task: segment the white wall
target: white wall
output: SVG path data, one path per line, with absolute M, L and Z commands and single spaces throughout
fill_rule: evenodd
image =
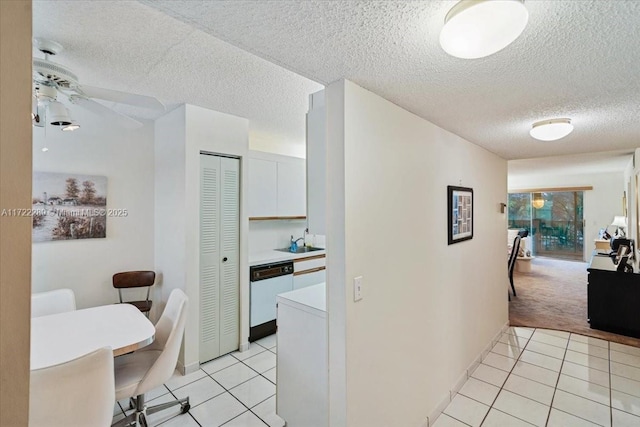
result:
M 307 226 L 306 220 L 302 219 L 298 220 L 285 220 L 263 221 L 249 221 L 249 254 L 273 250 L 279 248 L 289 247 L 291 235 L 295 239 L 302 237 Z
M 184 371 L 188 373 L 197 370 L 199 366 L 199 273 L 200 151 L 236 156 L 241 158 L 241 184 L 246 181 L 246 168 L 244 162 L 248 148 L 248 120 L 190 105 L 182 105 L 156 121 L 156 187 L 157 197 L 155 261 L 157 270 L 163 274 L 162 299 L 165 303 L 172 289 L 179 288 L 185 290 L 189 298 L 189 309 L 183 349 L 180 359 Z M 241 189 L 240 209 L 240 345 L 248 344 L 249 318 L 248 231 L 248 218 L 245 211 L 247 193 Z M 166 199 L 159 194 L 166 191 Z
M 615 215 L 622 215 L 622 201 L 625 184 L 624 171 L 610 173 L 562 175 L 543 174 L 525 175 L 510 175 L 508 179 L 508 186 L 510 193 L 522 189 L 592 186 L 593 190 L 584 191 L 583 210 L 585 223 L 584 238 L 584 259 L 589 260 L 594 247 L 593 240 L 597 238 L 600 229 L 608 226 L 611 234 L 616 230 L 610 225 Z
M 71 288 L 75 293 L 78 308 L 108 304 L 118 301 L 117 292 L 112 286 L 111 278 L 113 274 L 120 271 L 154 269 L 154 168 L 153 125 L 148 124 L 140 129 L 129 130 L 113 125 L 109 125 L 96 116 L 77 108 L 72 108 L 73 115 L 83 126 L 75 132 L 63 132 L 56 128 L 33 128 L 33 171 L 62 172 L 107 176 L 107 208 L 127 209 L 128 217 L 107 217 L 107 237 L 103 239 L 91 239 L 34 243 L 32 263 L 32 291 L 37 292 L 60 288 Z M 46 152 L 40 151 L 45 144 L 50 149 Z
M 157 283 L 155 297 L 158 301 L 155 305 L 156 313 L 161 313 L 161 309 L 166 302 L 171 291 L 176 288 L 185 289 L 186 249 L 185 175 L 185 117 L 184 108 L 177 108 L 155 121 L 155 233 L 156 237 L 154 252 Z
M 262 139 L 254 135 L 249 138 L 249 148 L 252 150 L 277 154 L 280 155 L 301 158 L 306 158 L 306 146 L 302 143 L 296 145 L 286 142 L 279 143 L 271 139 Z
M 331 426 L 421 426 L 473 361 L 507 321 L 506 215 L 500 213 L 499 204 L 505 200 L 507 168 L 505 160 L 442 129 L 347 81 L 340 81 L 327 88 L 328 132 L 328 253 L 328 287 Z M 474 188 L 474 236 L 472 240 L 447 246 L 447 185 L 460 185 Z M 356 276 L 363 276 L 364 299 L 354 304 L 352 284 Z
M 636 149 L 633 156 L 624 172 L 624 179 L 626 184 L 627 190 L 626 194 L 628 206 L 627 207 L 627 216 L 628 224 L 627 233 L 628 237 L 633 239 L 637 242 L 640 241 L 638 232 L 639 228 L 640 207 L 638 204 L 638 183 L 640 183 L 640 178 L 638 175 L 640 168 L 635 164 L 640 154 L 640 149 Z

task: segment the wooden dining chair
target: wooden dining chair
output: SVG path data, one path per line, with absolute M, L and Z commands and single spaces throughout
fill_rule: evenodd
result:
M 155 283 L 155 271 L 129 271 L 114 274 L 112 279 L 113 287 L 118 289 L 120 303 L 128 303 L 135 306 L 148 317 L 152 306 L 152 301 L 149 299 L 151 286 Z M 146 300 L 123 301 L 122 289 L 138 288 L 142 287 L 147 287 Z

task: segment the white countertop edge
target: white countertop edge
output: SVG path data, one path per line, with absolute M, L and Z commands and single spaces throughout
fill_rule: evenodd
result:
M 249 255 L 249 266 L 252 266 L 276 262 L 285 261 L 321 255 L 326 255 L 326 251 L 323 249 L 315 251 L 297 254 L 283 252 L 275 250 L 260 252 Z
M 278 303 L 292 303 L 295 305 L 300 305 L 321 312 L 324 316 L 326 312 L 326 283 L 319 283 L 321 284 L 314 285 L 291 291 L 280 294 L 277 297 Z

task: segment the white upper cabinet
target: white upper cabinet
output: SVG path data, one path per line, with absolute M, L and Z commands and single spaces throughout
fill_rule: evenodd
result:
M 248 158 L 248 217 L 260 217 L 275 216 L 277 209 L 277 166 L 276 162 L 265 160 Z
M 278 184 L 277 191 L 277 216 L 305 216 L 306 212 L 306 167 L 304 161 L 291 163 L 277 162 L 277 180 Z
M 249 158 L 247 163 L 248 169 L 248 182 L 246 188 L 248 192 L 248 216 L 252 218 L 297 217 L 306 216 L 306 164 L 304 159 L 260 153 L 255 155 L 267 157 L 267 159 Z

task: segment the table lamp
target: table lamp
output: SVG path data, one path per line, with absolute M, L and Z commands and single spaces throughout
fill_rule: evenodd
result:
M 614 219 L 611 225 L 617 227 L 617 229 L 615 235 L 616 238 L 624 237 L 625 236 L 625 232 L 624 230 L 627 226 L 626 216 L 614 216 Z

